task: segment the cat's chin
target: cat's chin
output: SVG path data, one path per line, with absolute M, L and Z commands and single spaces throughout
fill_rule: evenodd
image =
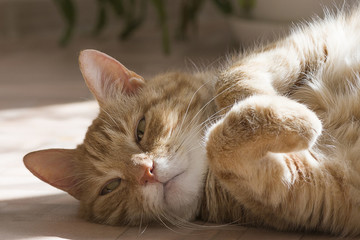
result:
M 204 181 L 208 167 L 206 157 L 205 149 L 199 145 L 199 139 L 194 138 L 192 146 L 199 146 L 191 151 L 180 151 L 172 157 L 159 157 L 154 160 L 153 173 L 157 181 L 142 186 L 142 191 L 144 199 L 144 207 L 156 211 L 157 209 L 161 212 L 185 220 L 191 220 L 195 218 L 199 207 L 199 203 L 201 200 L 203 195 Z
M 143 187 L 143 193 L 146 200 L 146 205 L 149 207 L 153 207 L 162 211 L 172 216 L 179 217 L 186 220 L 190 220 L 194 217 L 197 206 L 197 194 L 187 192 L 186 187 L 182 182 L 184 181 L 184 177 L 186 177 L 186 172 L 181 172 L 170 179 L 164 182 L 150 183 Z
M 156 172 L 156 166 L 155 168 L 155 172 L 159 177 L 158 182 L 150 183 L 143 187 L 143 193 L 148 206 L 153 206 L 170 215 L 178 217 L 184 220 L 191 220 L 195 218 L 202 195 L 203 192 L 204 178 L 207 166 L 203 158 L 197 158 L 195 162 L 192 157 L 192 161 L 188 161 L 191 163 L 183 170 L 178 170 L 174 172 L 175 167 L 171 169 L 171 176 L 168 169 L 166 173 Z
M 197 189 L 192 191 L 188 191 L 189 188 L 186 178 L 188 178 L 188 172 L 184 172 L 177 176 L 170 181 L 164 185 L 164 203 L 169 212 L 185 220 L 190 220 L 194 218 L 198 207 L 198 203 L 200 199 L 199 196 L 199 190 Z M 194 183 L 194 185 L 199 185 L 201 181 L 198 183 Z

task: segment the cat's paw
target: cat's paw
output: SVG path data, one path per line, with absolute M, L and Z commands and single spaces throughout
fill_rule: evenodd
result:
M 219 151 L 226 153 L 227 151 L 240 153 L 236 150 L 241 150 L 242 154 L 250 154 L 249 151 L 261 155 L 270 152 L 283 152 L 281 153 L 293 152 L 309 148 L 314 144 L 317 138 L 321 133 L 322 129 L 322 125 L 315 113 L 310 110 L 304 105 L 285 97 L 278 96 L 256 95 L 248 98 L 235 104 L 227 114 L 218 122 L 211 127 L 206 136 L 207 150 L 212 152 Z

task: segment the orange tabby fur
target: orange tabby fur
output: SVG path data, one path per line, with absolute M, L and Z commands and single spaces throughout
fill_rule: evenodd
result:
M 191 73 L 165 73 L 146 81 L 107 55 L 91 50 L 83 51 L 80 56 L 80 64 L 85 80 L 100 104 L 100 113 L 89 128 L 84 141 L 76 150 L 49 150 L 31 153 L 24 158 L 25 163 L 32 172 L 43 180 L 68 192 L 80 200 L 80 214 L 89 220 L 110 224 L 128 224 L 137 225 L 157 219 L 170 221 L 176 224 L 197 218 L 218 223 L 236 223 L 270 227 L 281 230 L 313 230 L 342 235 L 360 235 L 360 77 L 360 10 L 347 15 L 341 14 L 296 30 L 287 38 L 245 54 L 231 57 L 228 64 L 218 71 Z M 106 195 L 99 194 L 108 180 L 121 178 L 121 184 L 112 192 Z M 143 117 L 146 121 L 146 129 L 142 141 L 136 140 L 137 124 Z M 149 174 L 155 179 L 154 183 L 140 183 L 139 179 L 145 174 Z M 148 163 L 154 164 L 150 173 Z

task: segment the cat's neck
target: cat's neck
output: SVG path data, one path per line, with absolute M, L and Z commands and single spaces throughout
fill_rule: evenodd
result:
M 246 220 L 245 219 L 246 214 L 242 207 L 237 200 L 230 195 L 220 184 L 214 175 L 210 170 L 207 170 L 206 176 L 204 180 L 204 189 L 202 199 L 200 202 L 198 212 L 198 218 L 207 222 L 224 223 L 229 223 L 234 222 L 234 219 L 239 219 L 242 223 L 242 219 Z M 206 88 L 209 94 L 209 100 L 207 108 L 209 108 L 209 116 L 216 120 L 216 107 L 214 101 L 216 97 L 215 94 L 215 90 L 216 74 L 211 71 L 206 72 L 196 73 L 197 79 L 202 79 L 203 83 L 202 88 Z
M 231 196 L 223 186 L 221 186 L 219 182 L 215 176 L 211 171 L 208 171 L 205 181 L 204 188 L 203 197 L 199 209 L 199 218 L 204 221 L 208 222 L 219 223 L 225 223 L 242 224 L 252 222 L 254 221 L 254 217 L 247 211 L 244 208 L 233 196 Z
M 244 209 L 242 205 L 221 186 L 219 182 L 211 171 L 206 170 L 206 175 L 204 181 L 204 188 L 201 201 L 199 202 L 198 217 L 202 220 L 209 222 L 220 223 L 241 223 L 248 222 L 250 218 L 249 214 Z M 200 72 L 193 74 L 200 82 L 199 88 L 197 94 L 205 96 L 204 106 L 203 110 L 206 117 L 212 119 L 208 123 L 215 121 L 218 116 L 215 104 L 215 91 L 216 73 L 212 71 L 205 72 Z

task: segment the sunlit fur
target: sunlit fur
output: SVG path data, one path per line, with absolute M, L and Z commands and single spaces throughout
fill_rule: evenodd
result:
M 78 147 L 79 155 L 76 163 L 85 178 L 81 183 L 81 214 L 89 219 L 110 224 L 139 224 L 140 220 L 145 222 L 158 216 L 160 218 L 167 214 L 172 214 L 185 219 L 192 219 L 197 215 L 200 202 L 203 192 L 203 182 L 207 170 L 204 147 L 201 143 L 206 124 L 202 124 L 214 113 L 215 107 L 211 100 L 213 93 L 209 79 L 204 74 L 190 75 L 179 73 L 168 73 L 156 77 L 148 81 L 144 87 L 136 95 L 128 96 L 120 96 L 108 102 L 101 107 L 101 112 L 90 127 L 83 144 Z M 138 162 L 144 158 L 149 158 L 155 162 L 155 170 L 160 180 L 169 178 L 186 171 L 171 187 L 171 194 L 164 196 L 162 184 L 148 184 L 144 186 L 138 184 Z M 103 196 L 99 196 L 100 190 L 107 181 L 118 177 L 122 179 L 121 186 L 113 193 Z M 135 136 L 137 123 L 144 115 L 147 123 L 145 134 L 140 144 L 136 143 Z
M 83 144 L 78 147 L 75 164 L 78 174 L 82 216 L 93 221 L 110 224 L 126 224 L 139 225 L 153 220 L 162 221 L 169 220 L 178 226 L 184 220 L 189 221 L 197 217 L 203 220 L 219 223 L 237 223 L 271 227 L 281 230 L 313 230 L 342 235 L 360 234 L 360 12 L 349 14 L 339 13 L 337 17 L 328 16 L 325 20 L 299 27 L 287 38 L 244 54 L 233 55 L 218 72 L 188 73 L 169 73 L 147 80 L 143 88 L 133 95 L 121 95 L 101 105 L 100 113 L 88 130 Z M 166 188 L 161 184 L 138 185 L 138 161 L 148 158 L 155 162 L 155 170 L 159 178 L 165 179 L 184 172 Z M 100 197 L 99 193 L 106 182 L 119 176 L 122 180 L 120 187 L 109 194 Z M 144 115 L 147 123 L 144 137 L 139 145 L 135 141 L 136 124 Z

